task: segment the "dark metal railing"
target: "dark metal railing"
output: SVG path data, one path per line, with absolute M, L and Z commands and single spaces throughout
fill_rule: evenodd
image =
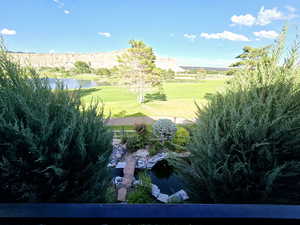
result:
M 300 224 L 300 205 L 295 206 L 289 205 L 277 205 L 225 204 L 56 204 L 58 203 L 50 204 L 46 203 L 28 204 L 0 204 L 0 224 L 17 224 L 21 225 L 26 224 L 105 224 L 218 224 L 223 225 L 224 223 L 237 224 L 242 224 L 243 222 L 256 221 L 261 225 L 266 224 L 288 224 L 286 223 Z

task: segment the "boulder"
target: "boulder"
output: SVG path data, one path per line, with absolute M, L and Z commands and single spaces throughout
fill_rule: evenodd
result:
M 146 158 L 149 154 L 149 152 L 145 149 L 141 149 L 137 151 L 133 154 L 137 157 L 140 158 Z
M 153 189 L 151 191 L 153 196 L 156 198 L 160 195 L 160 190 L 157 185 L 152 184 L 151 187 L 152 185 L 151 189 Z
M 146 159 L 138 159 L 136 164 L 136 168 L 141 169 L 146 169 L 147 167 L 147 163 Z
M 162 202 L 167 203 L 168 201 L 169 195 L 160 193 L 158 197 L 157 196 L 157 200 L 158 200 Z
M 159 161 L 160 161 L 166 158 L 169 155 L 166 153 L 159 153 L 157 154 L 152 157 L 147 161 L 147 165 L 146 167 L 150 169 Z
M 189 199 L 189 197 L 185 191 L 183 190 L 181 190 L 175 193 L 169 197 L 168 202 L 177 201 L 183 201 Z
M 116 168 L 123 168 L 121 169 L 125 168 L 126 164 L 126 162 L 118 162 L 116 166 Z

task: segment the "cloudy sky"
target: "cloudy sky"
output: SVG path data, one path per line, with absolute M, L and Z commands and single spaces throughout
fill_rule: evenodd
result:
M 128 40 L 133 39 L 143 40 L 152 47 L 159 56 L 177 58 L 180 64 L 185 65 L 210 66 L 226 66 L 231 63 L 236 55 L 240 53 L 243 46 L 248 45 L 256 47 L 267 45 L 272 43 L 286 22 L 289 26 L 288 42 L 291 43 L 295 39 L 296 33 L 300 34 L 300 0 L 152 0 L 1 0 L 0 27 L 0 33 L 3 37 L 9 50 L 17 51 L 58 53 L 67 52 L 102 52 L 116 50 L 128 47 Z

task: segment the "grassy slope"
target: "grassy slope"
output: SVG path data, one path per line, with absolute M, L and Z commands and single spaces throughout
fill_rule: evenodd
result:
M 130 92 L 125 88 L 113 86 L 106 86 L 81 90 L 82 99 L 84 103 L 88 103 L 92 98 L 100 100 L 101 99 L 105 105 L 105 111 L 107 114 L 111 111 L 113 117 L 119 117 L 131 115 L 169 116 L 188 118 L 194 118 L 196 108 L 194 103 L 195 101 L 199 104 L 203 104 L 207 101 L 205 97 L 207 94 L 216 92 L 217 90 L 221 91 L 225 84 L 225 80 L 205 80 L 198 83 L 166 83 L 164 86 L 168 101 L 156 101 L 145 104 L 138 104 L 136 100 L 136 94 Z

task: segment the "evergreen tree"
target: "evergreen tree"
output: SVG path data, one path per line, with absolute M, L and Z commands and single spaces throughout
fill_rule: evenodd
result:
M 0 53 L 0 184 L 0 202 L 105 202 L 105 190 L 109 181 L 109 173 L 106 166 L 112 147 L 112 133 L 105 125 L 102 107 L 98 107 L 98 104 L 92 104 L 88 107 L 81 105 L 79 96 L 74 92 L 68 92 L 61 84 L 57 89 L 52 91 L 47 79 L 40 79 L 34 70 L 25 68 L 16 63 L 7 55 L 6 50 L 2 47 Z
M 138 93 L 138 103 L 144 103 L 144 98 L 147 88 L 155 86 L 160 84 L 160 74 L 155 72 L 155 61 L 156 57 L 155 56 L 152 48 L 147 46 L 143 41 L 130 40 L 129 43 L 132 46 L 121 56 L 117 58 L 120 64 L 118 68 L 119 68 L 120 78 L 122 83 L 130 87 L 134 91 Z

